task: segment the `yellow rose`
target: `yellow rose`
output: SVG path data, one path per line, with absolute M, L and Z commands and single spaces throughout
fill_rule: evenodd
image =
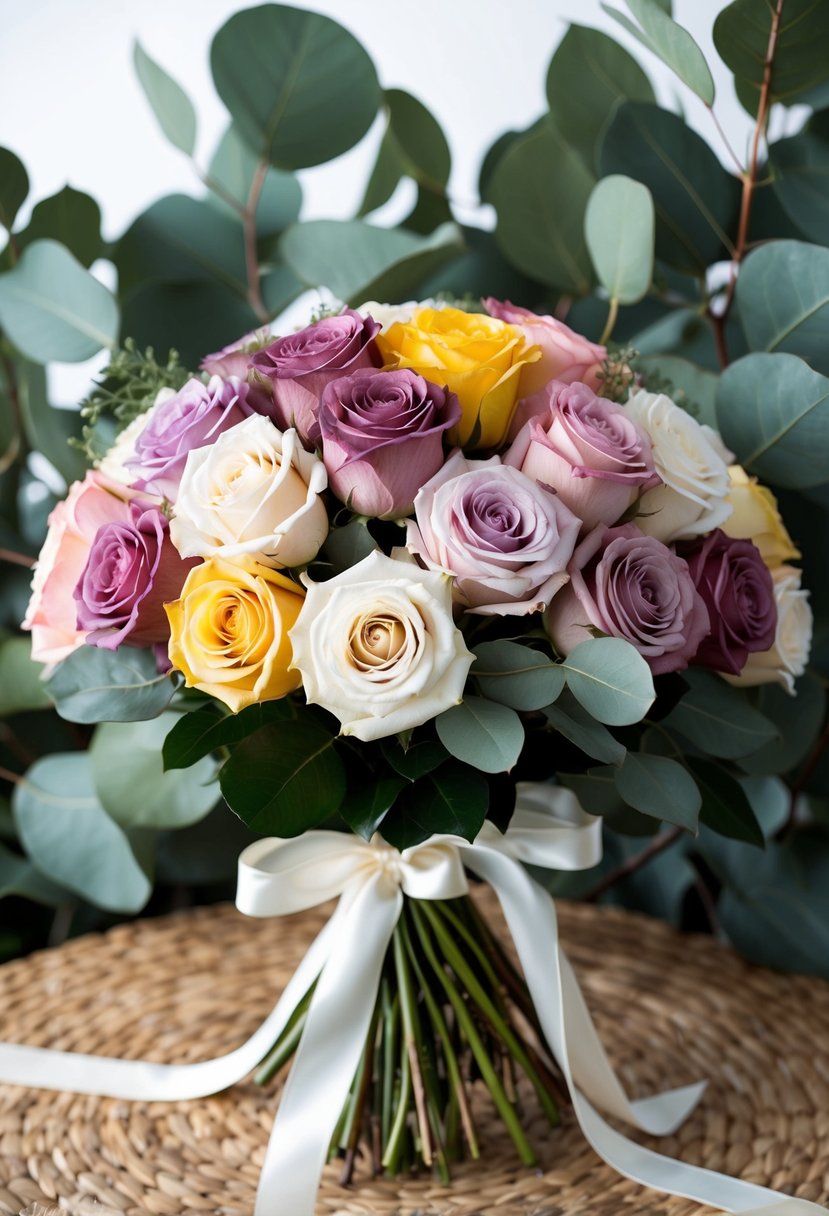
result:
M 720 525 L 725 533 L 736 538 L 751 540 L 758 548 L 766 564 L 772 571 L 787 561 L 801 557 L 782 521 L 774 495 L 768 488 L 759 484 L 756 478 L 750 477 L 740 465 L 732 465 L 729 469 L 731 487 L 726 500 L 733 508 L 732 514 Z
M 461 422 L 447 432 L 449 443 L 473 449 L 497 447 L 505 441 L 518 400 L 526 393 L 521 391 L 522 370 L 541 358 L 541 348 L 528 344 L 520 328 L 483 314 L 472 314 L 449 307 L 417 309 L 409 322 L 397 322 L 375 339 L 388 368 L 410 368 L 427 379 L 456 393 L 462 408 Z
M 300 686 L 300 674 L 289 669 L 294 655 L 288 633 L 296 621 L 304 600 L 304 590 L 285 576 L 245 556 L 232 562 L 215 557 L 191 569 L 178 600 L 165 605 L 171 628 L 169 655 L 172 666 L 183 673 L 187 687 L 195 687 L 225 703 L 234 713 L 254 703 L 280 698 Z

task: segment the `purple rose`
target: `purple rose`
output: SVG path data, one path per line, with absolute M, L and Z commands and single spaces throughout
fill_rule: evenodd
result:
M 417 521 L 407 523 L 407 548 L 429 569 L 446 571 L 454 576 L 453 598 L 470 613 L 486 615 L 520 615 L 542 610 L 568 579 L 566 568 L 572 554 L 581 523 L 559 498 L 548 493 L 516 469 L 504 466 L 496 455 L 488 460 L 469 460 L 458 450 L 420 491 L 413 502 Z
M 224 379 L 236 378 L 245 381 L 252 356 L 267 346 L 271 336 L 269 329 L 264 327 L 248 333 L 217 351 L 205 356 L 200 365 L 200 370 L 212 376 L 216 375 Z
M 544 623 L 558 652 L 565 655 L 598 632 L 629 641 L 646 660 L 655 674 L 685 669 L 693 658 L 709 629 L 709 615 L 704 601 L 696 591 L 688 564 L 660 541 L 644 535 L 633 523 L 615 528 L 598 527 L 579 544 L 570 566 L 571 581 L 551 605 Z
M 373 318 L 363 316 L 351 309 L 344 309 L 340 314 L 324 318 L 298 332 L 278 339 L 251 359 L 251 375 L 270 381 L 273 392 L 273 419 L 282 430 L 295 427 L 304 443 L 313 447 L 320 438 L 318 415 L 322 392 L 330 381 L 362 368 L 378 367 L 382 363 L 374 340 L 381 327 Z
M 159 398 L 150 412 L 145 426 L 136 439 L 134 455 L 125 461 L 126 467 L 134 477 L 133 486 L 171 500 L 175 500 L 188 453 L 192 450 L 212 443 L 219 434 L 240 422 L 252 412 L 249 385 L 235 379 L 225 381 L 214 375 L 207 385 L 192 377 L 178 392 Z
M 702 643 L 694 660 L 695 664 L 736 676 L 740 674 L 750 654 L 769 650 L 775 641 L 777 614 L 773 579 L 758 549 L 751 541 L 729 537 L 720 529 L 716 529 L 707 536 L 679 544 L 678 550 L 688 563 L 692 578 L 709 611 L 711 622 L 710 634 Z
M 358 514 L 388 518 L 409 514 L 416 493 L 443 465 L 443 432 L 458 422 L 462 412 L 456 395 L 409 370 L 385 371 L 361 369 L 346 377 L 331 381 L 323 391 L 319 415 L 323 457 L 332 491 Z
M 597 395 L 586 384 L 553 382 L 549 389 L 549 404 L 544 414 L 530 419 L 519 432 L 504 458 L 505 463 L 518 468 L 541 484 L 557 492 L 574 513 L 583 521 L 585 532 L 601 524 L 615 524 L 643 490 L 661 484 L 655 469 L 650 441 L 634 420 L 618 405 Z
M 85 567 L 74 590 L 78 628 L 87 632 L 86 643 L 113 650 L 121 644 L 151 647 L 169 639 L 169 625 L 163 604 L 178 597 L 187 574 L 196 561 L 182 560 L 169 539 L 169 521 L 158 508 L 133 500 L 129 505 L 129 520 L 104 523 L 96 532 Z

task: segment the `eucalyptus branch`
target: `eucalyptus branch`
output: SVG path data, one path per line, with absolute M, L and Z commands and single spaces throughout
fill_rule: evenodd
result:
M 11 771 L 0 765 L 0 780 L 8 782 L 14 785 L 22 784 L 24 780 L 22 776 Z
M 683 829 L 676 826 L 668 831 L 657 835 L 646 848 L 611 871 L 582 897 L 584 902 L 594 902 L 620 882 L 636 873 L 657 856 L 674 844 L 682 836 Z
M 245 217 L 245 205 L 225 188 L 218 180 L 211 176 L 209 172 L 201 169 L 196 162 L 192 161 L 192 166 L 197 176 L 204 186 L 223 201 L 241 217 Z
M 733 148 L 712 106 L 707 107 L 717 131 L 720 136 L 727 151 L 735 167 L 737 174 L 742 178 L 745 171 L 742 163 Z
M 32 556 L 16 552 L 0 546 L 0 561 L 18 565 L 28 568 L 32 568 L 37 560 Z
M 822 731 L 804 762 L 799 772 L 789 788 L 789 809 L 786 821 L 778 834 L 778 839 L 783 839 L 791 832 L 795 825 L 798 799 L 821 760 L 829 745 L 829 720 Z
M 259 161 L 252 180 L 247 200 L 242 215 L 244 234 L 245 256 L 248 287 L 248 302 L 260 321 L 268 322 L 270 318 L 261 295 L 261 282 L 256 243 L 256 213 L 269 166 L 268 161 L 264 158 Z

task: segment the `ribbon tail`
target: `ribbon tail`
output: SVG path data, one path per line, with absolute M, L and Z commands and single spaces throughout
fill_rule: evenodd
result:
M 701 1092 L 699 1086 L 686 1087 L 637 1103 L 630 1103 L 603 1050 L 574 976 L 559 947 L 557 923 L 553 900 L 515 861 L 495 849 L 472 846 L 465 850 L 467 865 L 493 886 L 503 909 L 542 1028 L 568 1084 L 576 1116 L 588 1143 L 611 1167 L 639 1184 L 741 1216 L 827 1216 L 821 1206 L 663 1156 L 630 1140 L 607 1124 L 582 1091 L 582 1085 L 605 1108 L 640 1125 L 671 1127 L 683 1109 L 686 1114 Z
M 316 1197 L 330 1142 L 364 1050 L 379 987 L 384 958 L 402 907 L 402 896 L 397 885 L 391 894 L 383 891 L 381 874 L 356 891 L 339 923 L 309 1008 L 306 1023 L 279 1105 L 260 1178 L 254 1216 L 276 1216 L 284 1212 L 294 1216 L 314 1216 Z

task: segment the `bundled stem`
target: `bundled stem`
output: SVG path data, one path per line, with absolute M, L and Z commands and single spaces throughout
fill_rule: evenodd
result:
M 433 1171 L 442 1182 L 449 1183 L 452 1163 L 481 1155 L 471 1099 L 473 1085 L 485 1085 L 524 1165 L 533 1165 L 537 1158 L 524 1130 L 519 1075 L 524 1074 L 551 1126 L 559 1123 L 559 1102 L 564 1089 L 554 1063 L 548 1058 L 527 986 L 469 897 L 448 901 L 405 901 L 387 956 L 365 1047 L 348 1097 L 332 1137 L 330 1157 L 343 1159 L 341 1182 L 347 1185 L 361 1156 L 374 1173 L 398 1174 L 420 1166 Z M 294 1053 L 301 1038 L 314 992 L 312 987 L 299 1002 L 283 1032 L 257 1073 L 257 1081 L 266 1084 Z

